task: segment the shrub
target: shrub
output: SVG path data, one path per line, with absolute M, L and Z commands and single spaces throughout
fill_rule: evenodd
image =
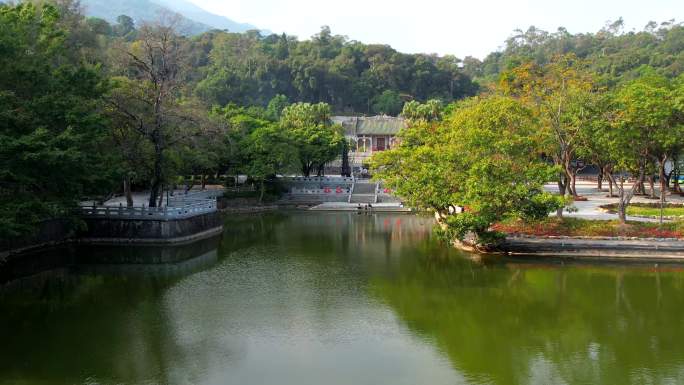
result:
M 538 221 L 547 218 L 549 214 L 566 205 L 565 198 L 545 192 L 533 196 L 528 200 L 523 203 L 519 210 L 519 217 L 525 221 Z

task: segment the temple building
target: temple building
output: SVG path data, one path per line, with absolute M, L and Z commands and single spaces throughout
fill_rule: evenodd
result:
M 384 151 L 393 147 L 396 143 L 398 132 L 406 126 L 404 118 L 385 116 L 360 117 L 334 116 L 332 119 L 334 123 L 340 124 L 344 127 L 345 136 L 351 144 L 349 155 L 349 161 L 352 172 L 357 174 L 366 167 L 367 160 L 376 152 L 380 151 Z M 342 161 L 337 161 L 331 164 L 331 171 L 335 174 L 335 169 L 340 168 Z

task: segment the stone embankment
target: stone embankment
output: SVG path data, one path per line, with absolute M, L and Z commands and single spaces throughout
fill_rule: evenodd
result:
M 684 241 L 675 239 L 635 238 L 573 238 L 555 237 L 551 238 L 527 237 L 513 237 L 507 238 L 501 248 L 510 254 L 542 255 L 551 256 L 600 257 L 606 259 L 624 259 L 647 260 L 659 259 L 684 261 Z
M 510 236 L 494 248 L 476 248 L 469 244 L 456 242 L 457 247 L 470 252 L 478 252 L 482 254 L 502 254 L 514 256 L 561 257 L 568 258 L 613 261 L 658 262 L 684 262 L 684 240 L 672 239 L 640 238 L 579 237 L 556 237 Z
M 124 244 L 170 244 L 190 242 L 211 237 L 220 233 L 223 228 L 223 221 L 218 209 L 217 200 L 225 192 L 221 187 L 199 191 L 179 192 L 165 199 L 162 207 L 152 208 L 146 207 L 137 199 L 139 204 L 132 207 L 125 207 L 121 197 L 111 200 L 100 206 L 86 201 L 79 207 L 76 213 L 84 225 L 77 228 L 68 218 L 49 220 L 42 223 L 35 234 L 20 239 L 0 240 L 0 262 L 15 254 L 22 254 L 34 250 L 70 242 Z M 138 198 L 144 198 L 144 194 L 138 194 Z

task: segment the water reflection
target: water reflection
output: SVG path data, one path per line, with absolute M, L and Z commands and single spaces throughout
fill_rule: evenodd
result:
M 159 343 L 164 332 L 163 316 L 160 312 L 159 295 L 185 277 L 208 268 L 217 262 L 217 249 L 220 239 L 214 238 L 183 246 L 143 247 L 70 246 L 45 251 L 12 266 L 14 273 L 22 273 L 20 277 L 0 287 L 0 341 L 0 383 L 98 383 L 100 378 L 116 378 L 129 383 L 141 383 L 141 379 L 155 378 L 161 382 L 166 369 L 165 349 Z
M 614 384 L 681 383 L 684 379 L 684 344 L 682 317 L 684 313 L 684 276 L 680 267 L 662 267 L 656 270 L 647 266 L 576 265 L 513 263 L 474 266 L 464 259 L 448 259 L 421 258 L 413 268 L 401 270 L 391 279 L 377 278 L 372 281 L 372 292 L 392 307 L 411 330 L 436 343 L 450 359 L 455 367 L 474 383 L 521 384 L 555 383 L 582 384 L 606 383 Z
M 406 215 L 358 215 L 354 213 L 277 213 L 229 217 L 222 239 L 174 250 L 90 248 L 68 252 L 69 265 L 6 285 L 0 292 L 0 383 L 203 384 L 595 384 L 684 383 L 684 339 L 680 320 L 684 314 L 684 274 L 679 266 L 621 266 L 494 259 L 477 262 L 455 250 L 446 247 L 433 239 L 430 219 Z

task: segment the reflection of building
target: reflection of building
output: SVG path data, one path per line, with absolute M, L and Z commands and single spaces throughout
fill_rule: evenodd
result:
M 342 125 L 345 132 L 345 137 L 351 142 L 349 157 L 350 165 L 354 171 L 361 167 L 365 164 L 367 159 L 375 152 L 382 151 L 392 148 L 395 144 L 396 136 L 401 129 L 405 127 L 405 120 L 402 118 L 386 116 L 362 117 L 356 117 L 336 116 L 332 118 L 333 122 Z M 334 166 L 339 162 L 335 162 Z

